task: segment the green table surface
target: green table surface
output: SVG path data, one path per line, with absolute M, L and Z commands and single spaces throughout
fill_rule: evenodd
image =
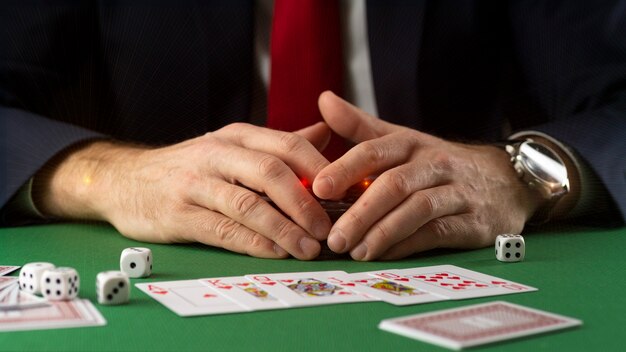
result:
M 0 332 L 0 350 L 56 350 L 71 351 L 134 350 L 151 351 L 174 350 L 254 350 L 411 351 L 446 350 L 439 347 L 379 330 L 377 326 L 381 319 L 502 300 L 576 318 L 585 322 L 581 327 L 479 347 L 473 350 L 556 351 L 624 350 L 626 330 L 626 256 L 626 229 L 602 229 L 559 226 L 525 234 L 527 249 L 525 262 L 501 263 L 495 259 L 492 248 L 469 251 L 436 251 L 393 262 L 355 262 L 346 257 L 324 253 L 318 260 L 306 262 L 293 259 L 281 260 L 258 259 L 200 245 L 142 244 L 123 237 L 111 226 L 100 224 L 56 224 L 43 226 L 0 229 L 0 264 L 19 265 L 36 261 L 48 261 L 60 266 L 72 266 L 80 272 L 82 286 L 80 296 L 92 300 L 107 321 L 107 326 L 36 331 Z M 152 249 L 154 258 L 154 272 L 150 278 L 132 279 L 132 283 L 165 281 L 276 272 L 339 270 L 351 272 L 451 264 L 536 287 L 540 291 L 526 293 L 398 307 L 383 302 L 346 304 L 234 314 L 181 318 L 133 286 L 130 304 L 119 306 L 101 306 L 96 303 L 95 278 L 98 272 L 119 269 L 119 256 L 122 249 L 133 246 L 146 246 Z

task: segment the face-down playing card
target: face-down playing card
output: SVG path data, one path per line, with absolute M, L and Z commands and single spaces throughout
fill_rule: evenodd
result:
M 208 278 L 199 280 L 202 284 L 214 290 L 231 300 L 252 310 L 258 310 L 277 309 L 288 308 L 287 304 L 273 296 L 251 281 L 241 276 L 237 277 Z
M 440 265 L 427 267 L 370 272 L 371 275 L 415 286 L 422 290 L 447 297 L 451 299 L 461 299 L 517 293 L 535 291 L 538 289 L 532 287 L 451 265 Z
M 151 283 L 140 283 L 135 286 L 180 316 L 191 316 L 221 314 L 250 311 L 250 309 L 234 302 L 202 284 L 197 280 L 182 280 L 180 281 L 159 282 Z
M 383 278 L 373 276 L 366 273 L 354 273 L 350 274 L 342 274 L 327 277 L 328 282 L 342 285 L 356 291 L 395 305 L 408 305 L 447 300 L 448 298 L 427 292 L 405 283 L 400 283 Z
M 457 350 L 463 348 L 535 334 L 581 325 L 582 321 L 502 301 L 497 301 L 484 304 L 473 305 L 464 307 L 383 320 L 379 325 L 380 329 L 396 333 L 401 335 Z
M 261 288 L 285 303 L 290 306 L 295 307 L 319 305 L 358 302 L 375 301 L 375 298 L 361 293 L 350 287 L 335 283 L 330 282 L 329 277 L 334 277 L 346 273 L 342 271 L 327 271 L 325 272 L 300 272 L 276 274 L 260 274 L 246 275 L 246 278 L 257 284 Z

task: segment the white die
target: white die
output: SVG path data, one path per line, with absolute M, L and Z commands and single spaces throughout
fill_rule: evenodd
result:
M 151 250 L 149 248 L 135 247 L 127 248 L 122 251 L 120 259 L 120 270 L 125 273 L 131 278 L 149 277 L 152 272 L 152 263 L 153 259 Z
M 515 262 L 522 261 L 525 256 L 525 245 L 524 238 L 520 235 L 506 234 L 496 236 L 495 247 L 495 251 L 496 257 L 499 261 L 508 262 Z
M 49 300 L 69 300 L 74 299 L 78 295 L 80 284 L 80 280 L 77 272 L 74 268 L 66 267 L 58 267 L 60 268 L 45 270 L 42 276 L 41 283 L 42 296 Z
M 56 267 L 52 263 L 44 262 L 32 262 L 34 263 L 29 263 L 23 266 L 20 272 L 19 277 L 19 285 L 20 289 L 26 292 L 34 294 L 41 294 L 41 278 L 44 271 L 49 269 L 53 269 Z
M 106 271 L 98 274 L 96 278 L 96 290 L 98 303 L 106 305 L 113 305 L 127 303 L 130 297 L 130 282 L 127 274 L 120 271 Z

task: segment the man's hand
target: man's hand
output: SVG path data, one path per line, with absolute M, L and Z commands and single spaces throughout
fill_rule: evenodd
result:
M 510 164 L 508 154 L 498 147 L 471 145 L 449 142 L 421 132 L 382 121 L 365 113 L 329 92 L 324 92 L 319 99 L 320 110 L 330 128 L 343 137 L 358 144 L 339 159 L 319 172 L 313 184 L 313 190 L 318 197 L 326 199 L 337 198 L 352 185 L 371 175 L 379 175 L 357 202 L 341 216 L 333 226 L 328 238 L 328 246 L 337 253 L 349 252 L 355 260 L 396 259 L 415 253 L 439 247 L 458 248 L 476 248 L 491 245 L 497 235 L 503 233 L 520 233 L 526 221 L 542 201 L 519 180 Z
M 44 170 L 34 178 L 39 190 L 38 205 L 44 213 L 58 217 L 103 220 L 110 222 L 125 236 L 142 241 L 167 243 L 174 242 L 198 242 L 260 257 L 281 258 L 290 254 L 299 259 L 311 259 L 316 257 L 320 250 L 319 240 L 325 239 L 331 227 L 330 220 L 320 205 L 301 184 L 300 178 L 311 180 L 329 163 L 315 147 L 323 148 L 329 137 L 328 127 L 323 122 L 296 133 L 286 133 L 239 123 L 227 126 L 217 131 L 167 147 L 155 149 L 141 148 L 103 141 L 97 141 L 70 152 L 50 169 Z M 250 189 L 266 193 L 287 216 L 283 215 Z

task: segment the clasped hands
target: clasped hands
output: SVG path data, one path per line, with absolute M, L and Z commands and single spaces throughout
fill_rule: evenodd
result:
M 386 122 L 369 115 L 328 91 L 319 97 L 319 107 L 325 121 L 293 133 L 282 132 L 240 123 L 232 124 L 214 132 L 167 147 L 152 149 L 101 141 L 92 143 L 70 154 L 40 182 L 44 192 L 39 205 L 47 214 L 69 218 L 83 218 L 109 221 L 126 237 L 149 242 L 197 242 L 259 257 L 280 258 L 291 256 L 304 260 L 316 259 L 320 251 L 320 241 L 326 240 L 330 250 L 339 253 L 348 253 L 356 260 L 391 260 L 435 248 L 476 248 L 490 245 L 499 233 L 519 233 L 537 206 L 538 200 L 517 178 L 504 151 L 494 146 L 462 144 L 443 140 L 418 131 Z M 300 178 L 311 180 L 313 192 L 322 199 L 339 199 L 351 185 L 370 175 L 379 175 L 362 196 L 333 225 L 317 200 L 301 185 Z M 356 145 L 335 162 L 329 163 L 320 152 L 328 142 L 331 129 Z M 277 210 L 251 190 L 266 193 L 281 211 Z

